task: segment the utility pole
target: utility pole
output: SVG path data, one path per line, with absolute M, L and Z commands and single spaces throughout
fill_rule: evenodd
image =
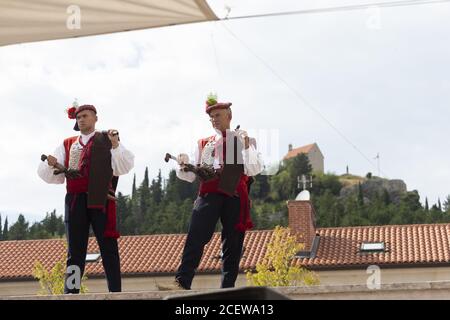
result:
M 380 156 L 378 152 L 377 155 L 374 159 L 378 160 L 377 161 L 378 176 L 381 177 L 380 162 Z

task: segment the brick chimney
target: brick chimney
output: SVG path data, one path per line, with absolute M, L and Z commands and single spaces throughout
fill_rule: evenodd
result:
M 292 151 L 293 150 L 293 146 L 294 145 L 290 144 L 288 146 L 288 151 Z
M 313 245 L 316 234 L 316 218 L 314 209 L 311 201 L 297 200 L 289 200 L 287 203 L 288 209 L 288 213 L 289 227 L 293 233 L 297 235 L 298 241 L 305 244 L 305 245 L 302 251 L 311 252 L 313 248 Z

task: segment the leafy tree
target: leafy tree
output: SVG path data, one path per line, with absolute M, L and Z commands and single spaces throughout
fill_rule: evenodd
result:
M 391 202 L 391 198 L 388 191 L 385 189 L 384 188 L 382 195 L 382 200 L 385 205 L 389 205 Z M 419 204 L 420 206 L 420 201 Z
M 45 231 L 49 234 L 51 238 L 60 237 L 64 236 L 65 230 L 65 225 L 62 216 L 57 216 L 56 214 L 56 210 L 53 210 L 50 214 L 46 212 L 46 216 L 44 219 L 41 223 Z
M 344 216 L 342 217 L 341 224 L 343 226 L 357 226 L 370 225 L 370 222 L 368 218 L 368 213 L 365 207 L 361 205 L 357 197 L 358 196 L 351 196 L 347 198 L 343 201 Z
M 317 225 L 324 227 L 328 227 L 337 226 L 341 225 L 341 221 L 342 217 L 343 209 L 341 201 L 334 195 L 331 190 L 326 190 L 322 195 L 316 196 L 313 195 L 312 199 L 316 214 L 317 220 Z
M 285 202 L 266 202 L 258 200 L 254 200 L 254 205 L 252 211 L 253 221 L 255 225 L 255 229 L 272 229 L 278 225 L 287 226 L 287 215 L 288 217 L 287 208 Z
M 312 167 L 309 162 L 307 155 L 302 153 L 295 157 L 286 161 L 286 167 L 288 174 L 289 178 L 287 180 L 289 190 L 288 199 L 292 199 L 295 198 L 299 191 L 298 184 L 298 178 L 303 176 L 304 174 L 308 179 L 312 172 Z
M 2 239 L 4 240 L 8 240 L 9 238 L 9 234 L 8 221 L 8 217 L 6 217 L 3 229 L 2 235 Z
M 23 240 L 27 239 L 28 227 L 29 223 L 27 222 L 22 214 L 20 214 L 16 223 L 13 224 L 9 230 L 9 232 L 8 239 L 13 240 Z
M 361 207 L 364 203 L 364 197 L 361 183 L 359 181 L 358 184 L 358 202 L 360 206 L 361 204 Z
M 195 180 L 193 184 L 186 181 L 177 178 L 175 169 L 169 172 L 169 177 L 167 181 L 165 190 L 164 199 L 166 201 L 173 201 L 177 203 L 184 201 L 185 199 L 189 199 L 193 201 L 197 197 L 198 184 L 198 180 Z
M 270 192 L 269 196 L 272 201 L 285 201 L 288 199 L 292 199 L 294 192 L 292 188 L 292 184 L 291 182 L 292 178 L 289 173 L 285 168 L 281 167 L 277 175 L 271 177 L 270 182 Z
M 126 235 L 133 234 L 133 230 L 134 220 L 130 208 L 131 201 L 129 196 L 125 196 L 120 191 L 117 196 L 117 220 L 118 229 L 122 235 Z
M 152 211 L 151 204 L 152 199 L 151 198 L 151 190 L 149 184 L 148 167 L 146 167 L 144 177 L 144 179 L 138 191 L 139 199 L 139 208 L 138 221 L 141 227 L 144 224 L 144 220 L 147 215 L 148 212 Z M 145 231 L 141 228 L 139 228 L 139 233 L 143 233 L 141 232 Z
M 254 181 L 251 187 L 250 196 L 255 199 L 264 199 L 269 196 L 270 189 L 269 176 L 265 175 L 258 175 L 254 177 Z
M 313 186 L 310 192 L 314 195 L 321 195 L 326 192 L 330 192 L 333 196 L 339 196 L 340 192 L 342 188 L 342 184 L 339 180 L 338 176 L 331 174 L 323 174 L 317 173 L 313 178 Z
M 39 295 L 58 295 L 64 293 L 64 288 L 66 269 L 66 264 L 67 254 L 64 254 L 59 261 L 57 261 L 51 270 L 47 270 L 42 263 L 43 262 L 37 261 L 35 262 L 33 270 L 33 276 L 40 281 L 39 282 L 41 288 L 38 292 Z M 86 274 L 82 276 L 81 282 L 80 293 L 87 293 L 89 288 L 82 282 L 87 280 Z M 65 244 L 66 249 L 68 244 Z
M 422 206 L 420 202 L 420 198 L 419 194 L 417 190 L 413 190 L 404 194 L 401 198 L 401 203 L 404 203 L 407 209 L 408 210 L 412 212 L 422 209 Z M 428 200 L 426 200 L 426 204 L 428 205 Z M 428 210 L 427 207 L 426 210 Z
M 163 197 L 162 180 L 161 171 L 160 169 L 157 178 L 157 179 L 152 180 L 152 183 L 150 188 L 152 196 L 154 203 L 158 204 L 162 202 Z
M 288 286 L 311 285 L 315 285 L 319 283 L 318 276 L 314 273 L 294 264 L 293 260 L 296 254 L 303 248 L 303 244 L 299 243 L 295 235 L 290 235 L 290 229 L 277 226 L 274 231 L 272 240 L 268 245 L 264 258 L 256 265 L 256 272 L 254 273 L 250 270 L 246 272 L 246 276 L 249 283 L 254 286 Z
M 434 204 L 430 210 L 429 213 L 429 219 L 431 220 L 430 222 L 435 223 L 439 223 L 448 222 L 446 221 L 445 220 L 445 215 L 443 215 L 441 210 L 440 210 L 436 204 Z
M 52 237 L 52 235 L 44 229 L 41 223 L 37 222 L 36 222 L 32 224 L 28 231 L 28 234 L 27 239 L 47 239 Z
M 443 207 L 445 212 L 450 213 L 450 195 L 448 195 L 445 201 L 444 200 L 444 204 Z
M 133 199 L 136 195 L 136 174 L 134 174 L 132 188 L 132 197 Z

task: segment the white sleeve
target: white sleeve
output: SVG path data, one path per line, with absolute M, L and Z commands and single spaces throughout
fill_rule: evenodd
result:
M 111 163 L 113 171 L 113 176 L 118 176 L 126 174 L 134 167 L 134 154 L 130 151 L 125 148 L 121 142 L 118 147 L 114 149 L 111 149 Z
M 186 181 L 191 183 L 195 181 L 196 177 L 196 175 L 192 172 L 185 172 L 180 170 L 180 168 L 177 168 L 176 170 L 176 174 L 179 179 Z
M 250 145 L 248 149 L 243 149 L 242 152 L 244 164 L 244 173 L 248 176 L 255 176 L 262 172 L 264 169 L 264 167 L 261 153 L 257 151 L 256 147 L 256 143 L 254 139 L 251 139 L 251 141 Z
M 41 179 L 50 184 L 63 184 L 65 180 L 65 176 L 64 174 L 54 175 L 53 172 L 55 168 L 49 166 L 47 162 L 48 161 L 41 161 L 38 167 L 37 173 Z M 55 151 L 53 156 L 57 159 L 57 163 L 64 164 L 65 156 L 65 149 L 63 144 L 61 144 Z
M 178 167 L 176 170 L 176 174 L 179 179 L 186 181 L 191 183 L 195 181 L 196 177 L 196 175 L 192 172 L 186 172 L 181 170 L 179 166 Z M 189 157 L 186 162 L 196 165 L 200 163 L 200 158 L 199 145 L 196 149 L 194 157 L 194 162 L 190 161 L 189 162 Z

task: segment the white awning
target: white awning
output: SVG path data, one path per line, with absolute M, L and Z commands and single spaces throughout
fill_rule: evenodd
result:
M 68 38 L 102 34 L 197 22 L 216 20 L 218 19 L 205 0 L 0 0 L 0 46 L 19 43 Z

